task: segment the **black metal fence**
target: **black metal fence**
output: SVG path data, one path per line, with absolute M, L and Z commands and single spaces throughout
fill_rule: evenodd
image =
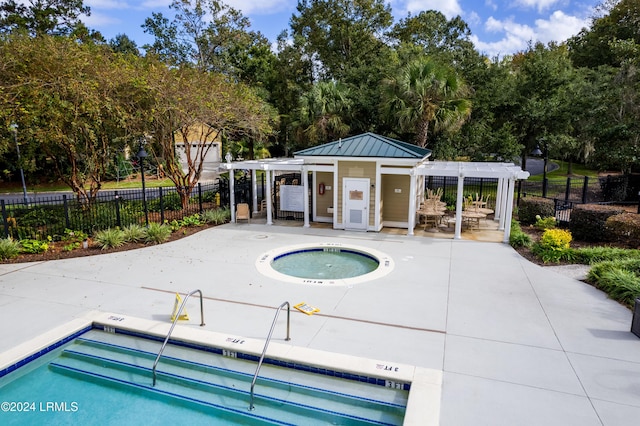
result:
M 95 200 L 89 204 L 81 202 L 74 196 L 64 194 L 55 196 L 38 197 L 25 204 L 22 200 L 16 201 L 0 200 L 4 237 L 11 237 L 17 239 L 37 239 L 56 238 L 63 235 L 65 230 L 82 231 L 90 235 L 100 230 L 112 227 L 122 227 L 133 224 L 145 224 L 147 219 L 151 222 L 163 223 L 167 221 L 178 220 L 220 205 L 220 186 L 218 182 L 199 184 L 194 188 L 186 208 L 182 208 L 181 199 L 174 187 L 147 188 L 144 197 L 141 189 L 131 190 L 103 191 L 99 193 Z
M 463 197 L 482 198 L 488 200 L 487 206 L 495 207 L 498 183 L 498 179 L 494 178 L 476 178 L 468 177 L 464 179 L 464 192 Z M 442 189 L 442 195 L 441 200 L 445 202 L 449 205 L 456 205 L 458 177 L 434 176 L 428 176 L 424 178 L 426 187 L 432 190 Z

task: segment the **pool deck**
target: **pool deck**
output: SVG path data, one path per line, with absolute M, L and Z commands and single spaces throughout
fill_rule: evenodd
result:
M 637 425 L 640 418 L 640 339 L 629 332 L 632 313 L 592 287 L 553 268 L 535 266 L 503 243 L 425 237 L 422 230 L 412 237 L 393 233 L 357 233 L 314 227 L 268 226 L 252 222 L 220 226 L 168 244 L 131 251 L 40 263 L 0 264 L 0 354 L 52 329 L 95 310 L 117 313 L 147 320 L 169 322 L 176 292 L 184 293 L 200 288 L 205 297 L 206 330 L 259 339 L 266 338 L 277 306 L 288 300 L 292 305 L 303 301 L 321 310 L 316 315 L 292 314 L 291 345 L 444 371 L 439 424 L 447 426 L 474 425 L 603 425 L 612 426 Z M 396 268 L 386 277 L 350 286 L 322 286 L 277 282 L 258 273 L 254 264 L 261 254 L 278 247 L 319 242 L 350 244 L 379 250 L 393 257 Z M 198 303 L 191 298 L 187 306 L 191 320 L 185 327 L 199 328 Z M 284 343 L 278 326 L 273 340 Z

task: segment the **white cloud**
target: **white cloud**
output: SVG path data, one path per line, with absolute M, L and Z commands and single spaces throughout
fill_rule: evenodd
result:
M 90 16 L 82 15 L 82 22 L 89 28 L 102 28 L 108 26 L 114 26 L 122 24 L 122 20 L 114 17 L 110 15 L 100 13 L 92 11 Z
M 578 33 L 581 29 L 589 26 L 590 20 L 567 15 L 563 12 L 558 10 L 551 15 L 548 20 L 539 19 L 535 21 L 536 27 L 536 32 L 539 41 L 546 43 L 553 40 L 558 41 L 563 41 Z
M 510 54 L 526 49 L 529 42 L 535 42 L 539 41 L 545 43 L 552 41 L 562 42 L 576 34 L 584 27 L 588 26 L 590 20 L 568 15 L 559 10 L 552 13 L 548 19 L 539 19 L 535 21 L 535 27 L 517 23 L 511 18 L 500 20 L 490 17 L 485 23 L 485 31 L 492 33 L 505 33 L 501 40 L 493 42 L 483 42 L 475 34 L 471 38 L 479 52 L 492 56 Z
M 462 14 L 462 10 L 458 0 L 408 0 L 404 6 L 399 6 L 404 14 L 411 12 L 412 14 L 416 14 L 422 11 L 429 10 L 436 10 L 441 12 L 449 19 Z
M 498 5 L 492 0 L 485 0 L 485 6 L 486 6 L 494 11 L 498 10 Z
M 557 3 L 563 2 L 560 0 L 516 0 L 515 3 L 517 5 L 523 6 L 527 8 L 535 8 L 538 12 L 542 12 L 549 9 Z
M 109 0 L 86 0 L 84 3 L 85 5 L 90 7 L 93 12 L 94 9 L 103 10 L 115 10 L 128 9 L 132 7 L 127 1 Z
M 243 15 L 254 15 L 263 14 L 263 15 L 274 14 L 289 9 L 294 10 L 297 2 L 290 0 L 262 0 L 258 1 L 254 0 L 226 0 L 225 3 L 235 9 L 242 11 Z

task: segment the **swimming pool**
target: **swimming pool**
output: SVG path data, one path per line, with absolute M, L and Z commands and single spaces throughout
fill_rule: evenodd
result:
M 0 366 L 0 395 L 11 395 L 12 410 L 4 410 L 0 415 L 3 424 L 66 423 L 95 424 L 97 419 L 118 423 L 166 423 L 166 419 L 178 419 L 195 424 L 227 424 L 402 424 L 408 402 L 410 382 L 396 381 L 406 376 L 405 371 L 392 371 L 406 366 L 376 365 L 376 375 L 341 370 L 334 365 L 335 358 L 326 365 L 302 364 L 292 359 L 286 360 L 270 352 L 256 386 L 256 410 L 248 412 L 248 386 L 254 371 L 257 358 L 253 349 L 257 342 L 231 337 L 224 338 L 227 348 L 205 345 L 193 340 L 194 329 L 177 330 L 175 344 L 169 345 L 160 364 L 157 387 L 152 388 L 150 368 L 162 337 L 126 327 L 93 323 L 37 351 L 19 365 Z M 111 321 L 145 322 L 141 320 L 110 315 Z M 220 335 L 212 337 L 220 343 Z M 10 372 L 16 366 L 23 368 Z
M 375 249 L 353 245 L 348 245 L 337 243 L 316 243 L 283 247 L 271 250 L 259 256 L 256 262 L 256 268 L 264 275 L 282 281 L 305 284 L 338 285 L 352 285 L 380 278 L 390 273 L 394 267 L 393 258 Z

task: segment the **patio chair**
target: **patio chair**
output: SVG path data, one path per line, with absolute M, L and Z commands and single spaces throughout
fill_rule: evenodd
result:
M 247 220 L 248 223 L 250 223 L 250 212 L 249 205 L 246 203 L 238 203 L 236 209 L 236 222 L 240 220 Z

